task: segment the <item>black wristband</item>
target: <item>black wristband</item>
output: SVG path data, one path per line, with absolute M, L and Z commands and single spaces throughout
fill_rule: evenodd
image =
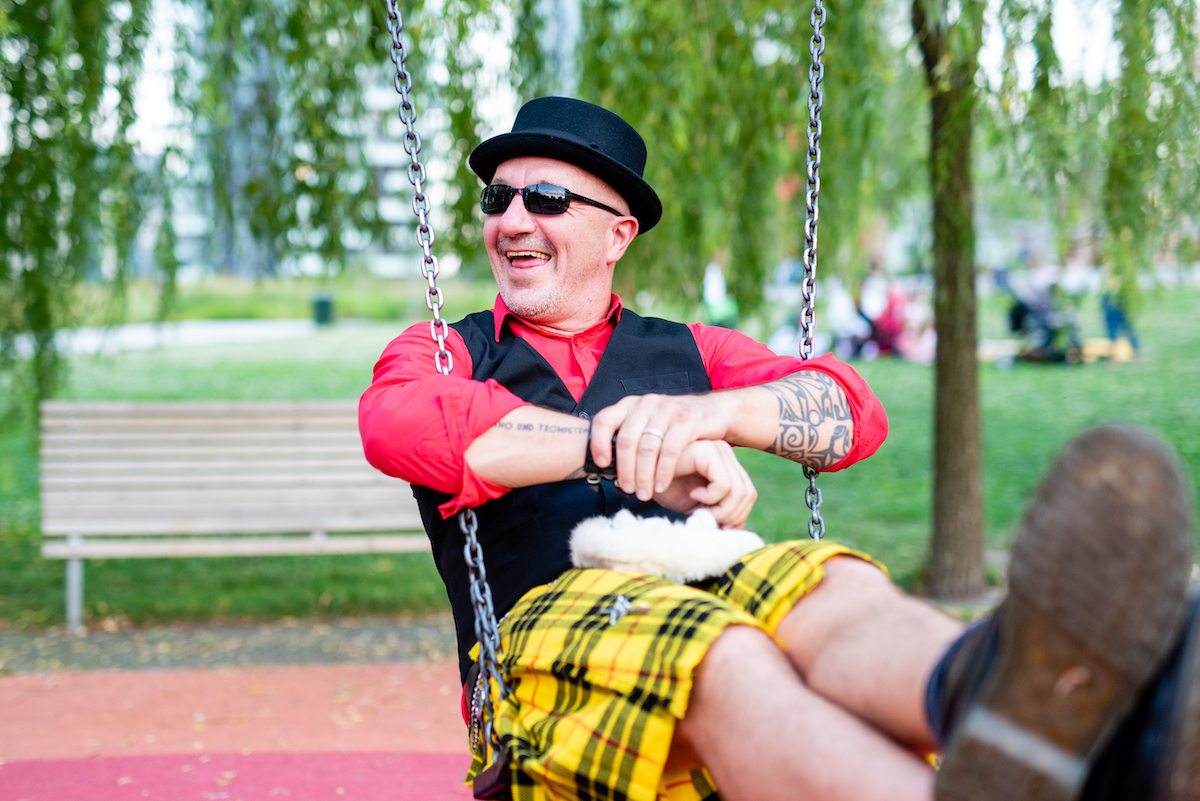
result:
M 583 471 L 589 484 L 598 485 L 601 479 L 615 480 L 617 476 L 616 461 L 616 446 L 617 434 L 613 435 L 611 452 L 612 458 L 609 467 L 601 468 L 596 465 L 593 459 L 590 446 L 592 427 L 592 422 L 589 418 L 588 438 L 585 450 L 585 458 Z

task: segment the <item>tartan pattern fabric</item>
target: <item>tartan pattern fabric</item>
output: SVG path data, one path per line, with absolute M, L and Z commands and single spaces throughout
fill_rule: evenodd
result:
M 699 586 L 677 584 L 658 577 L 593 569 L 570 569 L 557 580 L 527 592 L 500 624 L 504 669 L 512 695 L 502 702 L 496 696 L 496 731 L 514 766 L 513 798 L 518 801 L 717 801 L 721 798 L 707 772 L 663 774 L 676 721 L 686 712 L 694 671 L 713 641 L 731 624 L 751 625 L 771 633 L 798 599 L 817 585 L 824 573 L 821 563 L 838 554 L 866 556 L 842 545 L 800 541 L 768 546 L 747 555 L 722 575 Z M 481 754 L 476 753 L 469 777 L 484 767 Z

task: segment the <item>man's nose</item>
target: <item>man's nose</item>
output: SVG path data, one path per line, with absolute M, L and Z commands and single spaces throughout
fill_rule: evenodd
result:
M 526 208 L 524 204 L 524 196 L 518 192 L 510 202 L 508 207 L 500 216 L 499 220 L 501 233 L 510 236 L 514 234 L 532 232 L 536 226 L 534 217 Z

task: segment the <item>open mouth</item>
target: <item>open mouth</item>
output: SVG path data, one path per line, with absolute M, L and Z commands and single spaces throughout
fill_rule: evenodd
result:
M 551 258 L 550 254 L 542 251 L 534 250 L 510 250 L 503 253 L 511 266 L 517 269 L 527 269 L 535 267 L 545 263 Z

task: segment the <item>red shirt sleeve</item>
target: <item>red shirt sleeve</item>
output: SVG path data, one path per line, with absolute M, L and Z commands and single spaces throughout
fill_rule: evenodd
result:
M 446 519 L 463 508 L 475 507 L 510 490 L 476 476 L 466 464 L 464 453 L 474 439 L 525 402 L 495 381 L 479 382 L 471 378 L 473 360 L 459 332 L 450 329 L 446 344 L 454 362 L 449 376 L 438 373 L 434 360 L 436 348 L 427 323 L 417 323 L 391 342 L 375 365 L 372 383 L 359 401 L 359 429 L 367 462 L 387 474 L 455 496 L 439 508 Z
M 819 371 L 831 377 L 841 387 L 849 402 L 854 426 L 853 443 L 845 458 L 821 472 L 838 471 L 872 455 L 887 437 L 888 421 L 882 405 L 863 378 L 850 366 L 828 353 L 807 361 L 795 357 L 778 355 L 762 344 L 735 330 L 692 323 L 690 327 L 696 340 L 714 390 L 738 388 L 763 384 L 802 370 Z

